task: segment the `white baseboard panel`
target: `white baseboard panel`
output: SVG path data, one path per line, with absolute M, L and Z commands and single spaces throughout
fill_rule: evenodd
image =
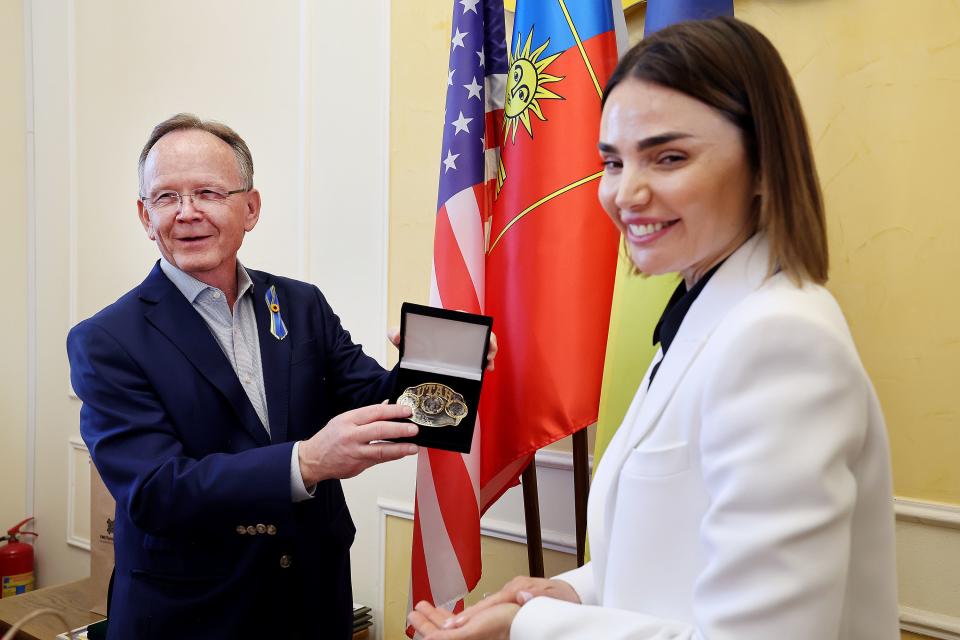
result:
M 924 501 L 920 501 L 903 498 L 895 498 L 894 502 L 896 517 L 900 520 L 935 526 L 960 529 L 960 506 Z
M 522 544 L 526 544 L 526 534 L 524 525 L 485 517 L 481 519 L 481 535 L 505 540 Z M 576 551 L 576 542 L 575 538 L 564 533 L 545 529 L 541 533 L 544 548 L 574 555 Z M 380 498 L 377 502 L 378 507 L 385 516 L 391 516 L 411 520 L 414 516 L 413 505 L 405 502 Z
M 898 523 L 897 534 L 897 550 L 901 597 L 917 606 L 900 605 L 900 626 L 903 630 L 942 640 L 960 640 L 960 620 L 948 594 L 956 588 L 955 568 L 957 564 L 953 555 L 960 548 L 956 534 L 960 532 L 960 506 L 897 497 L 894 501 L 895 512 Z
M 573 471 L 572 454 L 568 452 L 540 449 L 535 453 L 535 461 L 538 469 L 543 468 L 554 469 L 571 472 Z M 588 464 L 591 474 L 593 469 L 593 456 L 591 453 L 588 457 Z
M 902 630 L 920 634 L 942 640 L 960 640 L 960 618 L 935 613 L 911 607 L 901 606 L 900 611 L 900 626 Z
M 74 436 L 68 439 L 67 510 L 67 520 L 66 541 L 68 545 L 87 551 L 91 550 L 89 517 L 90 511 L 90 460 L 89 453 L 85 444 L 79 436 Z

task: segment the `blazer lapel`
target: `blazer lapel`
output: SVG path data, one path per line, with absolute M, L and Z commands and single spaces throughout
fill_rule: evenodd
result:
M 189 302 L 162 272 L 157 264 L 138 291 L 139 298 L 150 304 L 145 313 L 145 318 L 170 340 L 204 377 L 224 395 L 232 406 L 244 429 L 262 446 L 269 444 L 267 434 L 230 364 L 202 319 Z
M 731 308 L 763 283 L 767 271 L 768 247 L 764 234 L 758 233 L 747 241 L 728 258 L 703 290 L 685 317 L 667 355 L 664 359 L 640 409 L 636 426 L 631 433 L 629 448 L 635 448 L 657 422 L 664 409 L 676 391 L 684 375 L 698 355 L 709 337 Z
M 650 368 L 645 376 L 632 404 L 598 468 L 593 488 L 602 498 L 588 510 L 590 524 L 591 546 L 598 576 L 597 585 L 601 590 L 605 579 L 607 535 L 615 512 L 620 472 L 631 452 L 655 426 L 664 410 L 680 385 L 684 375 L 695 360 L 713 331 L 730 309 L 763 283 L 766 275 L 769 250 L 765 236 L 759 232 L 745 243 L 727 259 L 698 297 L 684 319 L 667 355 L 662 361 L 653 384 L 649 384 Z
M 276 289 L 280 311 L 288 332 L 282 341 L 270 333 L 270 312 L 265 297 L 270 286 L 276 286 L 276 282 L 267 274 L 260 272 L 247 270 L 254 284 L 253 297 L 259 339 L 262 365 L 270 426 L 271 439 L 274 443 L 285 442 L 287 438 L 288 428 L 290 377 L 290 368 L 292 349 L 290 332 L 294 332 L 298 329 L 289 325 L 291 313 L 287 312 L 290 303 L 285 291 L 280 286 Z
M 649 367 L 628 409 L 620 426 L 608 446 L 598 466 L 592 483 L 587 513 L 590 542 L 591 561 L 594 563 L 595 583 L 600 591 L 601 598 L 606 573 L 608 532 L 612 525 L 612 503 L 615 499 L 620 471 L 630 450 L 627 444 L 631 437 L 631 428 L 646 395 L 647 383 L 650 373 Z M 659 360 L 659 350 L 653 361 Z

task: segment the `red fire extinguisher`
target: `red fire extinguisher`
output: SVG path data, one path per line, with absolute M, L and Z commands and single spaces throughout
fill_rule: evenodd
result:
M 6 536 L 0 537 L 0 542 L 7 541 L 6 545 L 0 546 L 0 585 L 2 589 L 0 593 L 0 598 L 5 598 L 34 590 L 35 581 L 34 576 L 34 554 L 33 545 L 18 541 L 20 537 L 26 535 L 38 536 L 38 533 L 19 530 L 34 518 L 29 517 L 8 530 Z

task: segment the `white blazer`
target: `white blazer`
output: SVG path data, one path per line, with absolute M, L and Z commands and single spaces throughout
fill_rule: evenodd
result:
M 558 577 L 574 586 L 584 605 L 539 597 L 523 606 L 510 628 L 512 640 L 584 638 L 742 640 L 895 640 L 899 637 L 895 580 L 893 503 L 887 439 L 881 409 L 837 303 L 824 287 L 808 284 L 797 288 L 781 273 L 766 279 L 769 251 L 765 237 L 758 233 L 730 256 L 704 288 L 686 316 L 649 390 L 649 370 L 622 424 L 602 459 L 590 494 L 588 516 L 592 562 Z

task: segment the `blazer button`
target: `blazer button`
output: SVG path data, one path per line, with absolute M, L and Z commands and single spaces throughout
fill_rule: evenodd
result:
M 277 527 L 271 524 L 266 526 L 266 531 L 268 535 L 276 535 L 277 533 Z
M 265 525 L 263 524 L 257 524 L 256 526 L 256 530 L 258 534 L 262 534 L 266 533 L 267 529 Z
M 246 533 L 246 529 L 247 528 L 242 525 L 238 525 L 236 528 L 236 532 L 241 535 L 245 535 Z
M 292 563 L 292 557 L 288 554 L 283 554 L 280 559 L 280 566 L 285 569 L 290 567 Z
M 250 535 L 257 535 L 257 528 L 251 525 L 246 528 L 247 533 Z

